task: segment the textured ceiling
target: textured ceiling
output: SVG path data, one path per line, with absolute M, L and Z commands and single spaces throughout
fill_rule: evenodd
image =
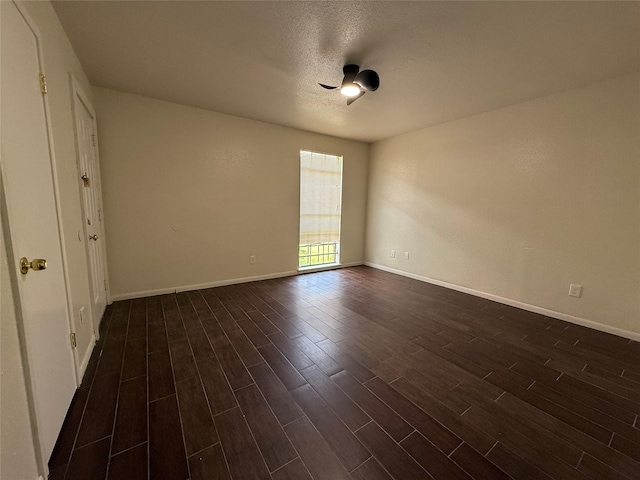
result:
M 54 7 L 92 84 L 210 110 L 331 135 L 370 142 L 640 70 L 640 3 L 630 2 L 294 2 L 82 1 L 78 2 L 54 1 Z M 316 82 L 339 84 L 345 62 L 378 71 L 382 82 L 378 91 L 367 94 L 349 107 L 340 92 L 321 89 Z

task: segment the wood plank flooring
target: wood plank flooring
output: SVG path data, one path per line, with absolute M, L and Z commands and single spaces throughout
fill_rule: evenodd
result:
M 101 338 L 95 348 L 81 388 L 76 393 L 49 464 L 52 479 L 233 479 L 237 480 L 442 479 L 640 479 L 640 343 L 366 267 L 346 269 L 113 303 L 107 310 L 101 326 Z

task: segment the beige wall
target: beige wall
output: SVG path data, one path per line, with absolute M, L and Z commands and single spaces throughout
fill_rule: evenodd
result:
M 296 272 L 299 216 L 299 150 L 304 149 L 344 155 L 342 242 L 342 263 L 359 263 L 363 261 L 368 145 L 165 102 L 102 88 L 94 88 L 93 95 L 98 119 L 108 261 L 111 291 L 116 298 L 190 286 Z M 256 255 L 256 264 L 249 265 L 249 255 Z
M 640 74 L 634 74 L 396 137 L 372 145 L 369 182 L 366 251 L 367 262 L 549 310 L 629 332 L 640 333 Z M 584 286 L 582 299 L 567 296 L 570 282 Z M 390 249 L 399 251 L 395 259 L 390 258 Z M 409 261 L 404 260 L 404 251 L 409 251 Z
M 47 79 L 48 99 L 59 188 L 65 248 L 72 302 L 72 314 L 75 319 L 78 356 L 82 360 L 93 346 L 90 342 L 93 335 L 93 327 L 90 321 L 80 325 L 79 318 L 79 311 L 82 306 L 86 306 L 86 312 L 91 312 L 90 302 L 89 281 L 82 223 L 81 206 L 72 112 L 72 98 L 69 79 L 69 73 L 73 74 L 81 88 L 90 96 L 91 87 L 51 4 L 47 2 L 21 2 L 39 30 L 43 53 L 44 67 Z M 97 323 L 100 319 L 92 319 Z

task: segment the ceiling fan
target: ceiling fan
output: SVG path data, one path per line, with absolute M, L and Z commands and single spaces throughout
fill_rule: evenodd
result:
M 327 85 L 319 83 L 320 87 L 331 90 L 339 88 L 341 93 L 347 97 L 347 105 L 349 105 L 362 96 L 368 91 L 374 91 L 378 89 L 380 82 L 378 74 L 372 70 L 365 70 L 359 71 L 359 65 L 349 64 L 343 67 L 344 78 L 340 87 Z

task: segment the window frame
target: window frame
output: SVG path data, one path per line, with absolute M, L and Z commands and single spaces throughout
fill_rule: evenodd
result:
M 304 271 L 335 268 L 341 265 L 342 214 L 343 208 L 344 172 L 344 156 L 337 154 L 305 149 L 300 149 L 299 154 L 299 204 L 298 217 L 299 221 L 298 228 L 298 271 Z M 340 179 L 339 190 L 339 209 L 338 240 L 333 242 L 301 243 L 302 211 L 302 205 L 303 185 L 302 181 L 303 167 L 303 153 L 330 156 L 339 159 L 340 170 L 339 175 Z M 330 257 L 334 256 L 334 261 L 329 261 L 322 263 L 311 263 L 311 257 L 324 257 L 323 261 Z M 322 252 L 318 252 L 313 254 L 309 250 L 315 246 L 317 248 L 322 248 Z M 309 248 L 306 254 L 300 254 L 303 248 Z M 303 258 L 308 259 L 304 265 L 301 263 Z

